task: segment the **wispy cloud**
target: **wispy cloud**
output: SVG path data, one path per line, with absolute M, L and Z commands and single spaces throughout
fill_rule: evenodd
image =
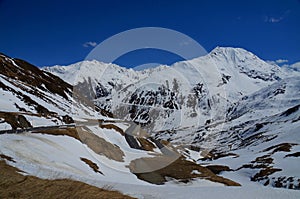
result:
M 83 47 L 87 47 L 85 48 L 89 47 L 93 47 L 97 46 L 97 42 L 89 41 L 90 42 L 85 42 L 83 45 Z
M 277 65 L 282 66 L 287 65 L 287 64 L 289 61 L 285 59 L 279 59 L 275 61 L 268 61 L 266 62 L 273 65 Z
M 275 16 L 265 16 L 264 21 L 270 23 L 278 23 L 285 19 L 289 14 L 290 12 L 290 10 L 286 10 L 281 16 L 273 17 Z
M 284 18 L 285 17 L 280 17 L 278 18 L 266 16 L 264 21 L 266 22 L 273 23 L 277 23 L 283 20 Z
M 277 64 L 287 63 L 289 61 L 285 59 L 279 59 L 275 61 Z

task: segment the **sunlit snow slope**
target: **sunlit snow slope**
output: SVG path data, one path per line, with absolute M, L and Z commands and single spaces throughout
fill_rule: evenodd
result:
M 165 66 L 139 71 L 97 61 L 85 61 L 67 66 L 44 67 L 42 70 L 22 60 L 12 58 L 0 53 L 0 158 L 28 174 L 50 179 L 61 178 L 71 178 L 99 186 L 112 184 L 119 190 L 140 198 L 146 197 L 163 198 L 164 189 L 175 194 L 164 194 L 168 198 L 181 198 L 181 186 L 190 189 L 190 198 L 197 198 L 195 187 L 217 186 L 221 191 L 223 186 L 242 186 L 239 193 L 248 192 L 244 187 L 257 187 L 270 196 L 274 187 L 287 188 L 282 191 L 276 191 L 278 198 L 288 196 L 296 198 L 297 194 L 286 189 L 300 189 L 299 163 L 300 101 L 300 73 L 295 70 L 284 69 L 266 62 L 244 49 L 218 47 L 205 56 Z M 147 187 L 158 194 L 148 193 Z M 134 183 L 136 190 L 129 185 Z M 260 188 L 264 185 L 270 188 Z

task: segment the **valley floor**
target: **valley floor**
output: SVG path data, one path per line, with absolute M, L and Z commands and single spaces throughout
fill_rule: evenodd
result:
M 216 187 L 212 186 L 204 187 L 206 186 L 200 187 L 178 186 L 164 186 L 160 187 L 154 186 L 135 186 L 134 188 L 130 188 L 130 185 L 121 184 L 113 186 L 115 189 L 120 191 L 125 194 L 140 198 L 163 199 L 167 198 L 174 199 L 180 199 L 184 198 L 195 199 L 199 199 L 203 198 L 208 199 L 215 199 L 219 198 L 226 199 L 240 198 L 247 199 L 262 198 L 267 199 L 286 198 L 295 198 L 295 199 L 300 197 L 299 191 L 295 190 L 280 189 L 267 187 L 263 187 L 259 185 L 253 186 L 231 187 Z
M 0 176 L 1 180 L 0 185 L 0 196 L 4 198 L 87 198 L 131 198 L 131 197 L 120 194 L 118 191 L 136 198 L 149 199 L 161 199 L 165 198 L 176 199 L 186 198 L 195 199 L 202 198 L 211 199 L 220 198 L 224 199 L 239 198 L 251 199 L 256 198 L 274 199 L 279 198 L 299 198 L 300 194 L 299 191 L 284 189 L 276 189 L 254 184 L 240 187 L 210 186 L 206 184 L 202 186 L 197 186 L 169 184 L 162 186 L 148 185 L 150 186 L 142 185 L 122 184 L 102 182 L 97 182 L 98 185 L 108 189 L 119 190 L 117 191 L 106 190 L 77 181 L 67 179 L 53 180 L 48 180 L 42 179 L 32 176 L 24 176 L 20 170 L 8 165 L 2 160 L 0 163 Z

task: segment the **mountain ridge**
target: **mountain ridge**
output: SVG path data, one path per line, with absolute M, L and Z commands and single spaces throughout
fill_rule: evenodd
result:
M 262 60 L 252 53 L 241 48 L 217 47 L 207 55 L 190 60 L 178 62 L 170 66 L 162 65 L 155 68 L 140 71 L 136 71 L 115 65 L 96 61 L 85 61 L 75 64 L 67 66 L 56 66 L 43 69 L 61 77 L 76 86 L 76 82 L 86 82 L 83 84 L 90 84 L 93 88 L 91 91 L 91 98 L 98 96 L 98 100 L 101 107 L 107 111 L 112 112 L 119 112 L 120 109 L 129 108 L 124 106 L 120 107 L 120 104 L 126 104 L 133 100 L 134 95 L 141 95 L 135 100 L 135 105 L 149 106 L 149 101 L 143 101 L 146 99 L 150 100 L 161 98 L 161 94 L 142 96 L 142 90 L 157 93 L 161 86 L 167 89 L 168 95 L 174 95 L 174 99 L 170 100 L 173 96 L 165 96 L 162 102 L 155 101 L 154 105 L 161 108 L 168 106 L 166 103 L 170 104 L 171 110 L 173 106 L 179 107 L 180 113 L 175 113 L 168 119 L 177 121 L 174 114 L 181 114 L 184 121 L 190 121 L 187 125 L 194 123 L 203 124 L 210 120 L 216 120 L 221 119 L 227 113 L 227 108 L 242 98 L 287 76 L 287 73 L 278 66 L 272 65 Z M 192 100 L 192 103 L 188 102 L 186 96 Z M 143 118 L 150 117 L 146 115 L 137 117 Z M 120 117 L 131 117 L 128 115 L 123 115 Z M 190 115 L 198 116 L 197 118 L 188 116 Z M 135 93 L 137 88 L 140 93 Z M 174 90 L 177 86 L 180 90 Z M 203 117 L 198 120 L 200 115 Z M 143 89 L 138 87 L 146 87 Z M 202 93 L 200 97 L 200 89 Z

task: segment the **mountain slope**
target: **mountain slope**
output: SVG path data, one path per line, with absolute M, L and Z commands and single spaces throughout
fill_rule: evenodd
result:
M 256 154 L 251 151 L 257 151 L 257 145 L 262 150 L 266 145 L 280 146 L 291 145 L 293 150 L 297 150 L 298 140 L 295 144 L 285 137 L 295 137 L 299 128 L 298 115 L 285 118 L 281 115 L 300 104 L 299 87 L 299 73 L 283 70 L 278 66 L 267 63 L 248 51 L 238 48 L 228 48 L 218 47 L 206 56 L 182 62 L 176 63 L 170 67 L 166 66 L 141 71 L 136 71 L 134 76 L 127 75 L 132 71 L 114 65 L 112 70 L 101 70 L 103 79 L 92 76 L 84 72 L 89 62 L 82 62 L 78 72 L 80 81 L 90 82 L 83 77 L 93 79 L 94 92 L 93 97 L 97 98 L 96 105 L 114 113 L 116 117 L 134 121 L 143 125 L 152 124 L 148 127 L 144 126 L 157 139 L 167 140 L 177 146 L 186 145 L 197 151 L 190 150 L 183 152 L 188 158 L 201 161 L 201 155 L 193 155 L 199 151 L 203 155 L 210 155 L 207 151 L 218 154 L 226 154 L 230 151 L 234 151 L 236 162 L 246 156 L 250 157 L 246 162 L 253 164 L 256 160 L 260 159 L 259 155 L 274 159 L 273 154 L 269 155 L 262 153 Z M 281 165 L 276 169 L 285 171 L 281 179 L 293 179 L 293 183 L 281 185 L 281 187 L 291 187 L 297 189 L 297 182 L 298 176 L 285 165 Z M 257 177 L 260 173 L 254 171 L 248 177 L 256 181 L 261 181 L 267 185 L 278 186 L 279 182 L 266 175 L 261 178 Z M 264 172 L 276 166 L 284 157 L 279 157 L 271 163 L 262 163 L 260 172 Z M 118 86 L 114 86 L 114 75 L 119 79 L 127 79 Z M 234 169 L 243 170 L 246 163 L 242 160 L 238 168 L 235 164 Z M 93 60 L 93 67 L 88 70 L 92 70 L 103 64 Z M 275 128 L 284 129 L 291 129 L 287 133 L 277 132 Z M 109 83 L 105 78 L 109 73 Z M 230 161 L 225 163 L 233 167 Z M 299 160 L 290 159 L 291 162 Z M 120 78 L 123 74 L 124 78 Z
M 293 72 L 294 77 L 277 66 L 268 64 L 251 53 L 242 49 L 218 47 L 206 56 L 178 63 L 171 66 L 162 66 L 142 71 L 135 71 L 117 66 L 96 61 L 85 61 L 69 66 L 48 67 L 41 70 L 23 61 L 11 58 L 1 54 L 0 95 L 0 154 L 11 157 L 16 161 L 8 163 L 30 174 L 43 178 L 68 178 L 82 181 L 97 186 L 113 183 L 127 183 L 149 187 L 153 184 L 160 185 L 164 188 L 184 185 L 189 186 L 249 186 L 255 181 L 268 186 L 298 189 L 299 169 L 290 165 L 297 165 L 300 141 L 298 137 L 299 128 L 300 80 L 298 74 Z
M 76 102 L 72 86 L 52 74 L 43 71 L 25 62 L 2 55 L 1 86 L 0 91 L 1 97 L 0 129 L 0 151 L 1 157 L 11 157 L 14 161 L 7 162 L 30 175 L 48 179 L 65 178 L 83 181 L 98 186 L 116 182 L 116 178 L 122 183 L 128 183 L 151 186 L 151 184 L 184 183 L 188 182 L 201 185 L 214 184 L 218 186 L 239 186 L 235 182 L 215 174 L 208 169 L 195 163 L 187 160 L 169 143 L 154 139 L 146 131 L 135 124 L 115 118 L 104 116 L 91 106 L 87 106 Z M 181 168 L 176 166 L 179 162 L 180 166 L 186 166 L 186 173 L 177 175 Z M 159 180 L 154 180 L 152 176 L 159 176 Z M 164 169 L 162 174 L 155 172 Z M 199 173 L 192 173 L 196 169 Z M 55 86 L 58 82 L 61 86 Z M 169 166 L 168 170 L 163 168 Z
M 132 120 L 145 124 L 149 123 L 156 123 L 149 127 L 149 129 L 156 131 L 164 129 L 168 129 L 181 126 L 202 125 L 209 121 L 224 120 L 226 114 L 227 108 L 245 96 L 273 83 L 285 77 L 286 73 L 277 66 L 272 65 L 265 62 L 253 54 L 243 49 L 237 48 L 230 48 L 218 47 L 206 56 L 190 60 L 176 63 L 170 67 L 168 66 L 160 66 L 156 68 L 139 71 L 123 68 L 113 64 L 107 64 L 96 61 L 85 61 L 69 66 L 57 66 L 44 68 L 44 70 L 59 76 L 67 81 L 71 82 L 80 90 L 88 90 L 84 88 L 91 87 L 90 92 L 89 100 L 93 102 L 96 97 L 98 101 L 98 106 L 110 112 L 114 113 L 117 117 Z
M 72 197 L 89 198 L 87 199 L 96 198 L 130 198 L 132 197 L 122 195 L 121 193 L 114 191 L 109 191 L 88 185 L 81 182 L 66 179 L 52 180 L 44 180 L 37 178 L 33 176 L 24 176 L 20 173 L 21 171 L 8 165 L 4 161 L 0 161 L 0 168 L 1 166 L 0 174 L 1 178 L 0 187 L 0 193 L 1 197 L 8 198 L 14 197 L 15 198 L 32 198 L 30 197 L 39 198 L 53 198 L 57 197 L 62 198 Z

